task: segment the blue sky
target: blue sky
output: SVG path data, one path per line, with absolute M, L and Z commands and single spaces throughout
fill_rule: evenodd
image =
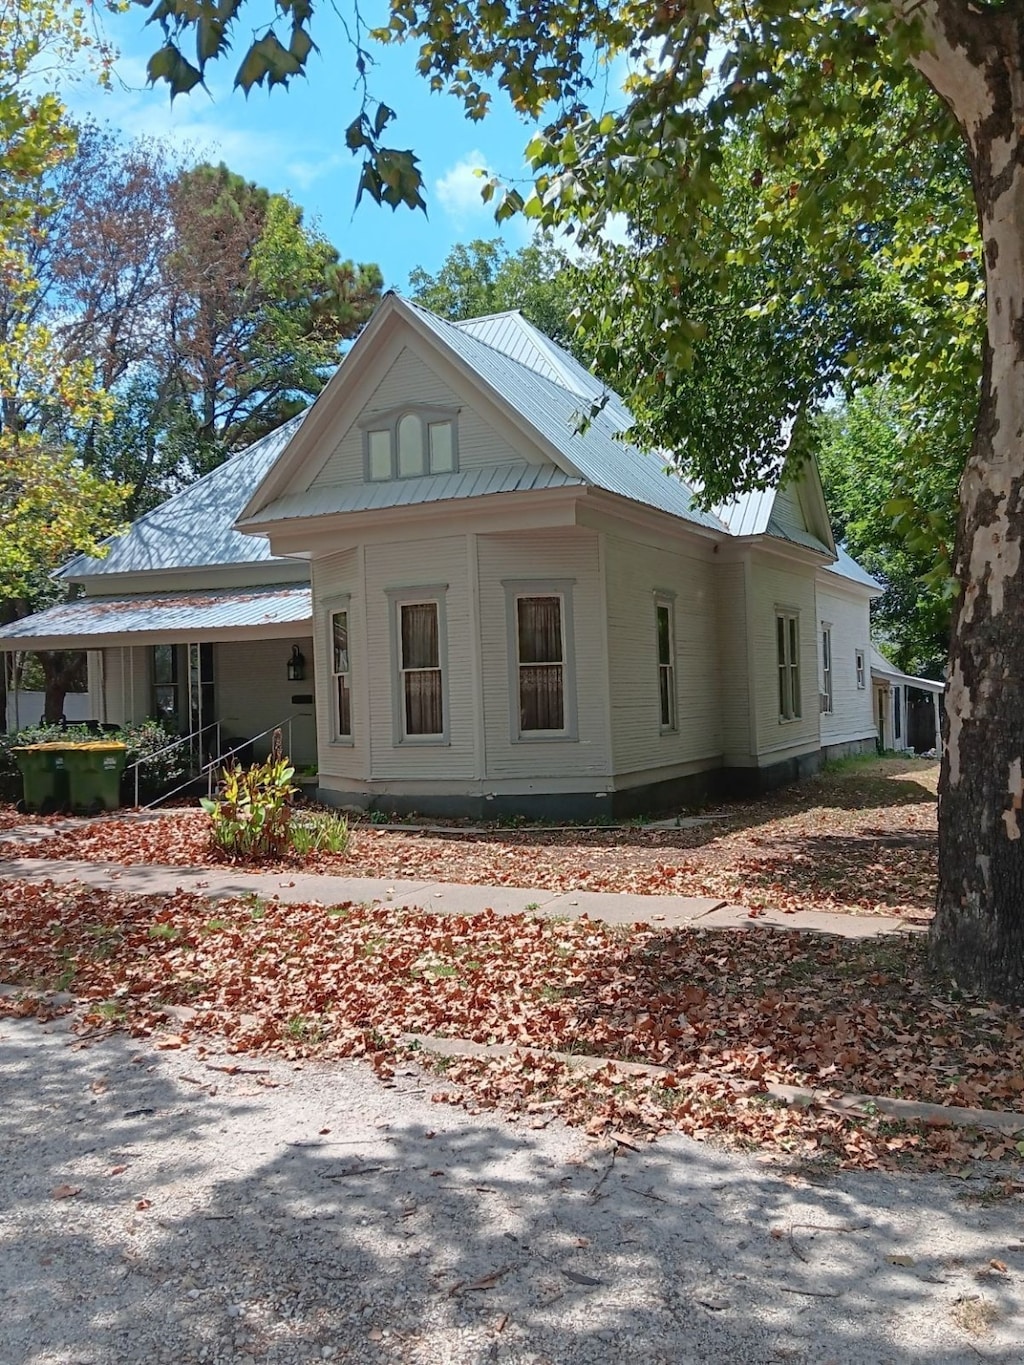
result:
M 497 92 L 490 116 L 479 124 L 468 121 L 456 99 L 432 92 L 415 70 L 415 47 L 372 47 L 378 62 L 370 76 L 371 94 L 396 110 L 392 145 L 412 148 L 421 159 L 429 215 L 380 207 L 367 200 L 353 210 L 360 163 L 344 145 L 344 131 L 359 110 L 352 54 L 335 14 L 322 8 L 316 15 L 313 36 L 322 51 L 311 55 L 308 78 L 270 93 L 258 89 L 248 99 L 230 87 L 240 55 L 231 56 L 209 79 L 210 93 L 199 88 L 170 104 L 165 87 L 147 88 L 145 75 L 146 59 L 162 42 L 158 26 L 144 26 L 144 10 L 133 5 L 127 14 L 106 19 L 106 30 L 120 51 L 112 91 L 102 91 L 84 80 L 64 95 L 75 114 L 108 124 L 125 137 L 154 136 L 202 159 L 224 160 L 231 169 L 274 190 L 288 191 L 348 259 L 378 262 L 389 286 L 405 290 L 410 269 L 419 264 L 434 272 L 455 242 L 501 235 L 513 249 L 529 241 L 529 229 L 523 219 L 498 228 L 491 208 L 482 204 L 476 166 L 521 182 L 526 173 L 521 156 L 531 131 Z

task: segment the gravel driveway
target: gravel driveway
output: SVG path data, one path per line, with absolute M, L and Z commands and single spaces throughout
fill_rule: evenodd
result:
M 0 1027 L 0 1365 L 303 1362 L 672 1362 L 968 1362 L 1024 1359 L 1024 1226 L 1019 1198 L 983 1205 L 962 1198 L 979 1184 L 933 1178 L 846 1175 L 815 1183 L 770 1164 L 678 1138 L 617 1155 L 556 1124 L 536 1129 L 429 1103 L 435 1082 L 411 1070 L 386 1087 L 361 1065 L 302 1066 L 148 1049 L 118 1034 L 84 1047 L 63 1022 L 3 1021 Z M 245 1067 L 231 1076 L 209 1064 Z

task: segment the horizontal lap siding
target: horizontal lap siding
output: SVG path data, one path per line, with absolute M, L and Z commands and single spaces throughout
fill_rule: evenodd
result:
M 750 721 L 750 700 L 747 637 L 747 609 L 744 566 L 742 562 L 716 564 L 714 568 L 715 601 L 718 615 L 717 635 L 720 689 L 719 699 L 721 719 L 723 753 L 726 764 L 750 759 L 753 748 Z
M 874 736 L 876 730 L 872 707 L 869 677 L 869 604 L 864 598 L 825 589 L 819 584 L 817 592 L 819 630 L 818 647 L 819 679 L 823 679 L 820 628 L 822 622 L 831 623 L 833 707 L 832 714 L 821 714 L 821 739 L 825 745 Z M 859 648 L 865 655 L 865 688 L 858 688 L 856 677 L 856 652 Z
M 717 759 L 722 752 L 722 736 L 715 593 L 712 565 L 695 554 L 676 553 L 608 535 L 605 542 L 613 760 L 615 774 Z M 674 594 L 676 732 L 661 733 L 655 597 L 658 591 Z
M 371 672 L 366 640 L 366 627 L 359 551 L 353 549 L 316 560 L 312 563 L 312 586 L 314 607 L 316 711 L 319 770 L 323 776 L 363 780 L 369 770 L 370 726 L 368 682 Z M 330 613 L 343 597 L 348 597 L 353 743 L 339 744 L 335 738 L 335 712 Z
M 102 652 L 103 660 L 107 722 L 117 724 L 140 722 L 153 714 L 149 660 L 151 650 L 146 646 L 105 648 Z
M 770 756 L 784 750 L 808 751 L 819 747 L 818 624 L 813 568 L 779 568 L 774 561 L 760 560 L 755 556 L 751 565 L 752 595 L 748 636 L 752 650 L 756 681 L 758 755 Z M 796 610 L 799 617 L 802 714 L 799 720 L 781 722 L 779 714 L 776 607 L 786 610 Z
M 525 463 L 520 453 L 499 436 L 432 368 L 409 348 L 404 348 L 359 415 L 339 442 L 311 484 L 312 488 L 364 482 L 363 429 L 356 423 L 362 418 L 403 405 L 447 406 L 461 409 L 458 415 L 458 462 L 461 470 L 511 463 Z
M 610 745 L 607 720 L 608 699 L 598 534 L 590 531 L 563 529 L 477 537 L 481 630 L 481 654 L 487 777 L 535 780 L 580 777 L 603 781 L 610 776 Z M 534 580 L 575 580 L 572 593 L 579 739 L 514 742 L 511 735 L 509 646 L 504 579 Z
M 296 636 L 295 640 L 283 640 L 223 642 L 214 645 L 214 680 L 216 711 L 225 738 L 250 739 L 272 726 L 282 725 L 285 748 L 294 763 L 304 767 L 316 761 L 314 704 L 293 703 L 292 696 L 313 693 L 314 687 L 312 676 L 314 648 L 312 637 Z M 287 670 L 293 644 L 297 644 L 306 661 L 307 679 L 301 682 L 288 681 Z M 264 757 L 271 748 L 271 736 L 266 736 L 256 742 L 256 756 Z M 290 729 L 284 723 L 294 716 Z
M 370 667 L 369 694 L 371 750 L 370 778 L 381 781 L 409 779 L 471 779 L 475 772 L 475 702 L 471 666 L 473 642 L 470 611 L 466 536 L 374 544 L 365 548 L 366 649 Z M 396 683 L 392 646 L 390 606 L 387 590 L 429 587 L 447 583 L 445 602 L 447 624 L 446 691 L 449 743 L 395 743 L 393 703 Z

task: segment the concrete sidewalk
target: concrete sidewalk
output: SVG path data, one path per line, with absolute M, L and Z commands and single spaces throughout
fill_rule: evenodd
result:
M 314 901 L 329 905 L 372 900 L 453 914 L 471 915 L 490 909 L 502 914 L 533 912 L 553 917 L 588 917 L 612 924 L 628 925 L 640 922 L 669 927 L 686 926 L 720 929 L 757 926 L 819 931 L 856 939 L 916 930 L 920 927 L 891 916 L 859 916 L 811 911 L 791 913 L 769 910 L 752 918 L 747 908 L 706 897 L 603 893 L 584 891 L 558 892 L 528 888 L 483 886 L 420 880 L 382 879 L 285 872 L 253 873 L 226 867 L 193 868 L 156 865 L 126 866 L 88 861 L 25 858 L 0 861 L 0 878 L 10 880 L 78 882 L 134 894 L 168 894 L 180 888 L 215 899 L 253 894 L 290 903 Z

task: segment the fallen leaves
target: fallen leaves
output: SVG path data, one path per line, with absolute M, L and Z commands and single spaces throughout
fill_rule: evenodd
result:
M 63 1200 L 76 1197 L 81 1193 L 81 1187 L 72 1185 L 67 1183 L 62 1183 L 54 1188 L 51 1192 L 51 1198 L 55 1200 Z
M 845 1166 L 949 1165 L 982 1158 L 1021 1159 L 1013 1136 L 898 1123 L 875 1112 L 841 1112 L 824 1100 L 801 1108 L 782 1106 L 765 1092 L 771 1083 L 834 1091 L 1014 1109 L 1024 1090 L 1024 1037 L 1020 1013 L 958 993 L 929 973 L 924 944 L 896 936 L 860 941 L 797 932 L 711 931 L 496 915 L 459 916 L 381 905 L 324 906 L 238 899 L 211 904 L 193 893 L 133 897 L 106 887 L 0 882 L 0 979 L 18 983 L 28 995 L 60 983 L 83 1005 L 86 1028 L 119 1029 L 177 1050 L 201 1036 L 217 1036 L 236 1053 L 365 1058 L 384 1079 L 390 1076 L 410 1034 L 503 1045 L 506 1054 L 438 1059 L 442 1099 L 515 1112 L 536 1123 L 557 1112 L 607 1143 L 629 1148 L 674 1127 L 700 1138 L 752 1143 L 800 1155 L 824 1155 Z M 232 1062 L 207 1068 L 273 1085 L 260 1066 Z M 550 1054 L 583 1053 L 606 1064 L 585 1073 Z M 657 1074 L 630 1074 L 625 1062 L 654 1064 Z
M 711 823 L 689 828 L 634 826 L 602 829 L 514 830 L 493 825 L 479 831 L 455 827 L 405 832 L 357 823 L 345 855 L 321 855 L 303 864 L 310 871 L 385 879 L 398 878 L 533 888 L 555 892 L 587 891 L 710 896 L 749 908 L 750 918 L 760 918 L 766 908 L 902 915 L 917 923 L 931 917 L 935 891 L 936 821 L 932 766 L 887 760 L 871 767 L 830 773 L 753 802 L 734 803 L 715 810 Z M 155 863 L 195 867 L 215 865 L 219 860 L 209 841 L 207 818 L 201 812 L 178 809 L 152 821 L 118 818 L 88 822 L 32 845 L 6 845 L 7 857 L 62 858 L 128 864 Z

